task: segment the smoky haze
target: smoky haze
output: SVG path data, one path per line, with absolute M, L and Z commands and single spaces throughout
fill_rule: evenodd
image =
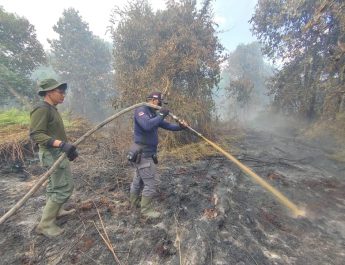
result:
M 221 120 L 225 121 L 230 119 L 235 119 L 241 122 L 249 122 L 254 119 L 262 111 L 268 108 L 272 101 L 272 96 L 269 95 L 269 89 L 268 84 L 271 77 L 273 76 L 274 68 L 271 64 L 267 63 L 262 53 L 260 44 L 256 42 L 238 45 L 234 52 L 230 53 L 225 63 L 222 65 L 221 78 L 219 89 L 215 90 L 214 95 L 217 112 Z

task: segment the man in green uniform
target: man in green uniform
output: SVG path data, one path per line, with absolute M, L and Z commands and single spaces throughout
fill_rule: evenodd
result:
M 43 101 L 36 105 L 30 114 L 31 123 L 30 124 L 30 136 L 33 141 L 39 145 L 39 155 L 40 161 L 43 167 L 50 168 L 53 164 L 63 152 L 66 154 L 67 158 L 63 160 L 59 166 L 49 178 L 47 188 L 47 201 L 42 214 L 41 220 L 36 228 L 36 232 L 49 237 L 54 237 L 62 234 L 64 230 L 56 225 L 55 222 L 57 217 L 75 212 L 75 210 L 65 211 L 62 206 L 68 199 L 71 195 L 74 188 L 69 161 L 73 161 L 78 155 L 76 147 L 71 144 L 67 143 L 67 139 L 64 127 L 63 121 L 56 107 L 59 104 L 63 103 L 67 87 L 67 83 L 60 83 L 53 79 L 45 79 L 40 82 L 38 94 L 43 97 Z

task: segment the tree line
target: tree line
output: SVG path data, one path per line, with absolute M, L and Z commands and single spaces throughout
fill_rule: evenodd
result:
M 36 93 L 38 79 L 53 77 L 68 83 L 69 87 L 67 101 L 70 110 L 76 113 L 92 119 L 97 117 L 107 98 L 113 93 L 111 87 L 111 45 L 100 39 L 90 31 L 87 23 L 83 21 L 78 12 L 72 8 L 64 10 L 61 17 L 52 29 L 59 35 L 57 39 L 48 40 L 50 47 L 50 51 L 44 51 L 42 44 L 38 41 L 34 27 L 27 19 L 8 12 L 0 8 L 0 81 L 1 105 L 22 106 L 29 108 L 39 99 Z
M 345 112 L 345 2 L 341 0 L 301 0 L 295 1 L 283 0 L 279 1 L 271 0 L 259 0 L 254 14 L 251 20 L 253 32 L 263 45 L 263 53 L 270 59 L 281 62 L 282 66 L 270 81 L 268 88 L 269 92 L 274 98 L 273 105 L 287 114 L 296 115 L 312 121 L 323 119 L 333 119 Z
M 286 114 L 303 117 L 309 120 L 334 119 L 345 110 L 344 76 L 345 72 L 345 4 L 340 0 L 305 0 L 291 1 L 259 0 L 251 20 L 253 34 L 257 36 L 259 42 L 239 45 L 235 51 L 227 55 L 218 37 L 217 25 L 214 21 L 211 0 L 204 0 L 199 8 L 194 0 L 166 1 L 166 9 L 154 11 L 147 0 L 130 0 L 124 8 L 115 7 L 111 15 L 109 26 L 113 43 L 108 43 L 94 35 L 77 10 L 70 8 L 65 10 L 53 28 L 59 38 L 49 40 L 50 50 L 46 52 L 37 39 L 35 30 L 28 20 L 0 9 L 0 81 L 1 105 L 16 103 L 27 105 L 36 100 L 34 91 L 37 79 L 48 76 L 54 76 L 69 83 L 71 88 L 67 100 L 68 106 L 74 112 L 95 120 L 99 119 L 99 110 L 106 111 L 105 106 L 119 107 L 143 100 L 149 91 L 160 90 L 164 92 L 169 102 L 169 107 L 182 116 L 186 113 L 196 127 L 206 133 L 210 130 L 215 111 L 214 92 L 223 77 L 227 93 L 226 100 L 243 109 L 258 106 L 269 97 L 272 106 Z M 280 65 L 275 70 L 264 61 L 264 56 Z M 220 67 L 226 61 L 226 67 Z
M 7 12 L 1 7 L 0 12 L 0 36 L 1 40 L 0 55 L 0 65 L 8 70 L 7 76 L 1 76 L 1 100 L 3 104 L 14 99 L 25 98 L 29 101 L 38 100 L 33 97 L 36 84 L 32 77 L 37 78 L 53 75 L 64 81 L 68 82 L 71 88 L 68 92 L 67 102 L 71 110 L 87 117 L 95 117 L 94 111 L 101 108 L 112 98 L 112 107 L 120 107 L 144 100 L 149 91 L 159 90 L 164 92 L 169 102 L 169 107 L 179 114 L 188 112 L 199 128 L 206 131 L 214 108 L 212 97 L 212 89 L 219 83 L 223 48 L 218 38 L 209 0 L 203 2 L 202 6 L 198 10 L 196 1 L 166 1 L 166 9 L 154 11 L 147 0 L 135 0 L 128 2 L 124 8 L 115 7 L 110 22 L 113 45 L 101 40 L 90 31 L 87 23 L 83 20 L 78 11 L 72 8 L 66 9 L 53 28 L 59 38 L 48 40 L 51 49 L 46 52 L 37 40 L 34 28 L 27 19 Z M 21 65 L 26 65 L 25 72 L 15 64 L 19 59 Z M 23 46 L 29 46 L 29 50 L 24 50 Z M 11 88 L 16 92 L 16 96 L 11 92 Z M 16 50 L 22 50 L 20 55 Z M 31 35 L 24 35 L 28 31 Z M 21 78 L 12 78 L 16 75 Z

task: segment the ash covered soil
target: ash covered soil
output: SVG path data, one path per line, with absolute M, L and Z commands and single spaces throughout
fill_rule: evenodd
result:
M 248 130 L 244 138 L 236 144 L 236 157 L 251 168 L 294 202 L 306 210 L 307 216 L 303 218 L 293 218 L 288 210 L 223 156 L 210 156 L 192 163 L 171 158 L 158 166 L 161 177 L 160 188 L 156 207 L 162 214 L 162 218 L 156 221 L 143 220 L 137 212 L 130 210 L 128 200 L 132 169 L 128 166 L 118 166 L 113 158 L 118 154 L 112 153 L 105 142 L 81 147 L 79 160 L 72 165 L 76 190 L 66 206 L 78 209 L 75 215 L 59 219 L 58 224 L 65 228 L 65 234 L 53 240 L 35 234 L 34 229 L 39 220 L 45 201 L 44 188 L 40 189 L 17 213 L 0 226 L 0 264 L 117 264 L 114 257 L 104 243 L 97 229 L 103 234 L 97 210 L 98 209 L 117 257 L 122 264 L 218 264 L 252 265 L 273 264 L 299 264 L 308 265 L 345 264 L 345 165 L 330 159 L 331 151 L 306 142 L 302 138 L 253 130 Z M 1 215 L 20 199 L 35 182 L 42 170 L 36 163 L 27 164 L 23 172 L 15 173 L 6 172 L 2 167 L 0 182 Z

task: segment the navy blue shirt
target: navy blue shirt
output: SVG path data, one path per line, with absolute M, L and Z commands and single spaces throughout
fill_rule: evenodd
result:
M 152 154 L 157 152 L 158 138 L 158 128 L 160 127 L 172 131 L 179 131 L 183 129 L 178 125 L 169 123 L 165 121 L 162 116 L 156 114 L 155 110 L 147 106 L 143 106 L 136 109 L 134 115 L 134 142 L 144 146 L 143 151 L 145 153 L 152 153 Z

